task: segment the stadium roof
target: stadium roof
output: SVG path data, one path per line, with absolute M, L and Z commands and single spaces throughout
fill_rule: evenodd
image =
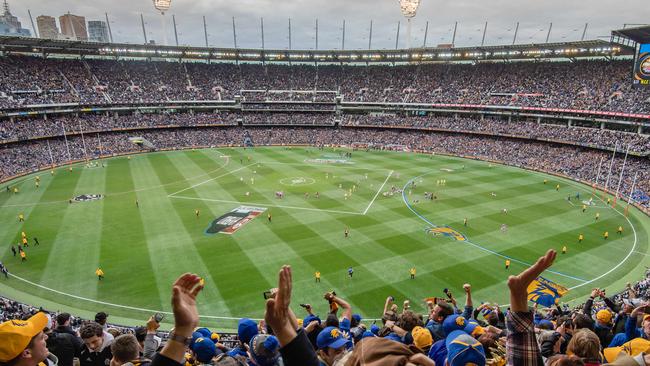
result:
M 612 31 L 612 35 L 615 36 L 627 38 L 635 42 L 644 44 L 645 43 L 650 43 L 650 26 L 642 26 L 640 27 L 628 28 L 617 30 Z
M 350 63 L 361 62 L 400 63 L 454 61 L 506 60 L 559 58 L 604 57 L 634 55 L 634 48 L 619 44 L 598 40 L 555 43 L 449 48 L 443 47 L 385 50 L 303 50 L 218 48 L 179 46 L 165 46 L 153 44 L 127 44 L 45 39 L 5 36 L 0 36 L 0 51 L 8 52 L 117 57 L 174 58 L 241 61 L 288 62 L 341 62 Z

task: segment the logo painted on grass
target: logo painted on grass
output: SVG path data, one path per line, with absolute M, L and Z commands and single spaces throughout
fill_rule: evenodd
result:
M 279 181 L 282 185 L 293 186 L 306 185 L 310 185 L 315 183 L 315 179 L 307 177 L 291 177 L 289 178 L 284 178 Z
M 427 231 L 428 232 L 435 236 L 442 235 L 452 238 L 458 241 L 465 241 L 468 239 L 463 234 L 449 227 L 445 226 L 443 227 L 436 227 L 428 228 Z
M 99 200 L 103 198 L 103 195 L 99 194 L 84 194 L 75 197 L 72 199 L 76 202 L 84 202 L 88 201 Z
M 212 221 L 210 225 L 206 230 L 205 233 L 211 235 L 219 233 L 231 235 L 243 226 L 264 212 L 266 208 L 246 206 L 240 206 L 236 208 Z

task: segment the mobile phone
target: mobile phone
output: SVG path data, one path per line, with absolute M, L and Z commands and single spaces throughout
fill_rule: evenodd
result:
M 270 291 L 264 291 L 263 294 L 264 300 L 267 300 L 271 298 L 272 294 L 272 292 Z
M 443 291 L 443 293 L 448 294 L 448 290 L 449 292 L 448 288 L 444 288 Z
M 394 297 L 393 296 L 389 296 L 390 301 L 394 301 Z
M 300 304 L 298 305 L 306 309 L 309 307 L 308 304 Z
M 160 323 L 164 318 L 164 314 L 162 313 L 155 313 L 154 316 L 154 320 L 158 323 Z

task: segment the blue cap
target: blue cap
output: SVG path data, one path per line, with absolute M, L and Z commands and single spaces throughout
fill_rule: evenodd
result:
M 252 338 L 249 345 L 250 353 L 255 362 L 256 365 L 261 366 L 276 366 L 280 357 L 279 347 L 280 348 L 278 339 L 274 335 L 258 334 Z
M 305 327 L 310 323 L 313 321 L 317 321 L 319 325 L 320 323 L 321 325 L 321 319 L 317 316 L 312 314 L 308 314 L 303 320 L 303 327 Z
M 250 319 L 246 318 L 239 319 L 238 328 L 238 337 L 241 342 L 245 343 L 249 343 L 254 336 L 258 334 L 258 330 L 256 322 Z
M 375 324 L 372 324 L 370 330 L 374 335 L 377 335 L 380 329 L 380 327 Z
M 375 334 L 370 331 L 366 331 L 361 335 L 360 339 L 363 339 L 369 337 L 375 337 Z
M 443 330 L 446 335 L 448 335 L 455 331 L 460 330 L 464 330 L 467 324 L 466 319 L 462 316 L 455 314 L 444 319 L 443 324 Z
M 552 330 L 555 328 L 553 324 L 550 320 L 545 319 L 541 319 L 537 324 L 537 328 L 542 328 L 548 330 Z
M 470 335 L 474 337 L 474 336 L 483 334 L 484 332 L 483 328 L 482 328 L 476 320 L 472 319 L 470 319 L 470 320 L 466 322 L 466 326 L 464 329 L 465 332 Z M 474 334 L 475 331 L 477 331 L 477 334 Z
M 456 330 L 448 335 L 445 342 L 447 350 L 447 362 L 449 366 L 464 366 L 468 364 L 472 364 L 478 366 L 485 366 L 486 362 L 486 358 L 483 346 L 477 340 L 461 330 Z
M 204 328 L 199 328 L 194 331 L 202 334 L 202 336 L 207 338 L 211 338 L 211 336 L 212 332 L 207 328 L 203 327 Z
M 215 357 L 217 352 L 215 344 L 212 340 L 208 338 L 201 337 L 197 338 L 192 346 L 192 349 L 195 354 L 198 361 L 202 363 L 210 363 L 213 357 Z
M 360 315 L 361 314 L 353 314 L 351 318 L 355 320 L 357 324 L 361 322 L 362 318 Z
M 330 348 L 337 349 L 342 347 L 346 345 L 348 341 L 343 335 L 338 328 L 334 327 L 327 327 L 318 334 L 317 339 L 317 345 L 318 349 Z

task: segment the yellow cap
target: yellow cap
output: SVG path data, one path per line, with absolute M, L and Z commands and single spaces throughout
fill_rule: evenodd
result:
M 26 349 L 32 338 L 41 332 L 48 325 L 48 318 L 45 313 L 39 312 L 27 320 L 11 320 L 0 324 L 0 362 L 7 362 L 15 358 L 20 355 L 22 351 Z
M 598 320 L 603 323 L 609 324 L 610 323 L 612 318 L 612 314 L 610 311 L 606 310 L 603 309 L 603 310 L 598 311 L 596 315 L 597 320 Z

